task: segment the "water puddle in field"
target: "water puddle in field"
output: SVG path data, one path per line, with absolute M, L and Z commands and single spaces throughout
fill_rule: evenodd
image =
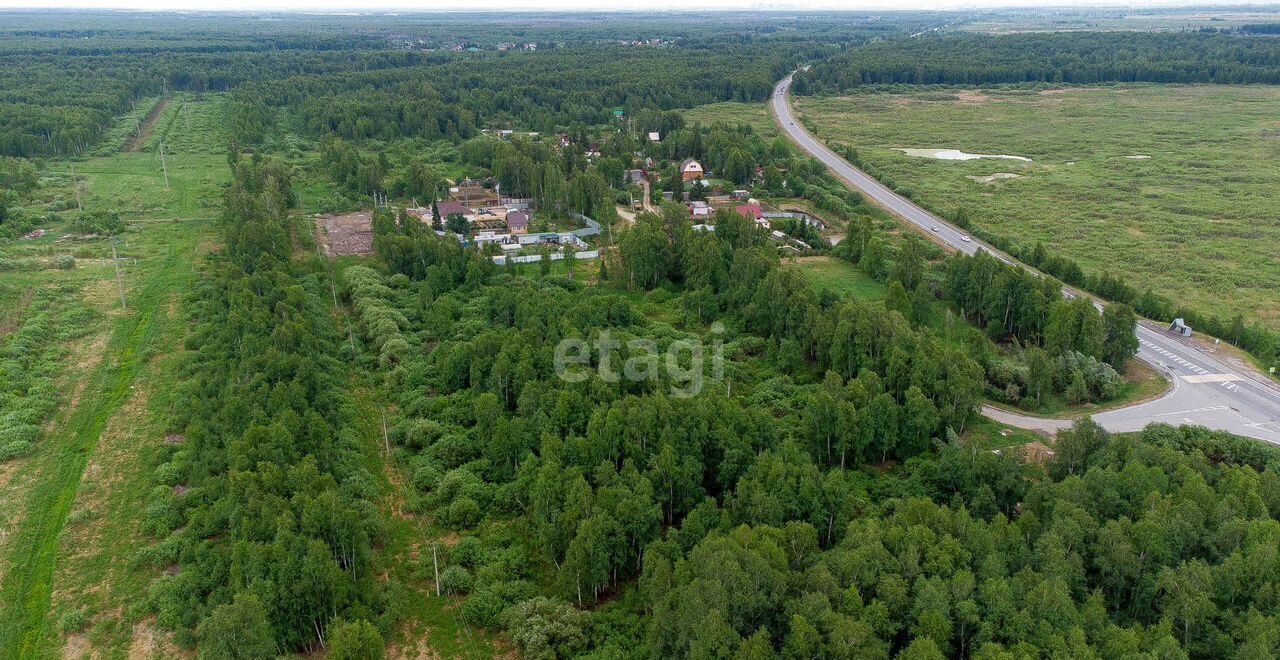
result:
M 976 154 L 953 149 L 929 149 L 899 148 L 898 150 L 910 156 L 930 158 L 942 160 L 971 160 L 985 158 L 1007 159 L 1031 162 L 1030 158 L 1020 156 L 1008 155 Z

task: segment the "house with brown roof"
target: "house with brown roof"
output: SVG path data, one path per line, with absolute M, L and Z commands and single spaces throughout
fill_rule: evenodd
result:
M 436 206 L 439 216 L 437 220 L 444 222 L 450 215 L 461 215 L 469 221 L 475 217 L 476 212 L 461 202 L 450 200 L 438 202 Z
M 510 211 L 506 216 L 506 224 L 508 231 L 514 234 L 524 234 L 528 232 L 529 220 L 529 216 L 526 212 L 520 211 Z

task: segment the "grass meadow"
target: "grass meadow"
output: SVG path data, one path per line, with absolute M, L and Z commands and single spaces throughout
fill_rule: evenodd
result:
M 0 351 L 55 358 L 38 372 L 50 410 L 40 421 L 40 433 L 22 453 L 0 462 L 0 498 L 6 505 L 0 519 L 0 658 L 94 654 L 105 657 L 166 657 L 175 652 L 145 616 L 146 592 L 158 571 L 133 563 L 137 551 L 150 543 L 138 529 L 157 458 L 163 450 L 169 397 L 179 382 L 174 363 L 184 332 L 182 297 L 195 281 L 199 256 L 210 248 L 227 164 L 213 141 L 168 155 L 168 187 L 155 151 L 119 152 L 155 103 L 140 103 L 134 114 L 119 119 L 98 155 L 75 161 L 50 161 L 42 175 L 42 185 L 26 204 L 29 209 L 59 209 L 59 219 L 40 224 L 47 234 L 35 240 L 12 240 L 1 244 L 9 269 L 0 273 Z M 71 228 L 81 203 L 86 211 L 117 211 L 129 228 L 114 239 L 79 235 Z M 46 326 L 43 345 L 18 345 L 25 329 L 36 323 Z M 113 241 L 119 256 L 127 307 L 121 305 L 111 250 Z M 24 404 L 20 399 L 2 398 L 0 418 Z M 182 106 L 171 102 L 160 116 Z
M 958 90 L 862 93 L 844 97 L 798 98 L 796 106 L 826 140 L 850 145 L 883 176 L 934 210 L 945 213 L 966 207 L 977 225 L 1017 242 L 1043 241 L 1047 247 L 1077 260 L 1087 271 L 1123 274 L 1138 288 L 1150 287 L 1194 308 L 1220 314 L 1238 313 L 1280 329 L 1280 218 L 1276 210 L 1276 191 L 1280 189 L 1280 114 L 1280 88 L 1234 86 L 1137 86 L 1095 88 Z M 1030 157 L 1031 162 L 985 158 L 960 162 L 908 156 L 898 148 L 953 149 L 974 153 Z M 1018 175 L 1014 178 L 989 179 L 993 174 Z
M 726 123 L 731 125 L 750 124 L 756 133 L 768 138 L 778 135 L 778 129 L 766 104 L 760 103 L 730 102 L 721 102 L 696 107 L 681 112 L 687 124 L 702 123 L 705 127 L 718 123 Z
M 797 269 L 808 279 L 815 292 L 830 291 L 838 296 L 870 301 L 880 301 L 885 299 L 886 286 L 848 262 L 834 257 L 820 256 L 818 257 L 803 257 L 784 261 L 784 267 Z

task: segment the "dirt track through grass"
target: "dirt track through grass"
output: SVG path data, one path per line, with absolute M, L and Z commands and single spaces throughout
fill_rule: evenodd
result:
M 142 121 L 136 134 L 128 140 L 124 146 L 123 150 L 133 152 L 140 151 L 155 128 L 171 100 L 163 97 L 153 107 Z
M 115 319 L 104 359 L 94 370 L 77 408 L 72 411 L 61 431 L 43 439 L 45 459 L 39 462 L 43 469 L 31 493 L 23 522 L 15 531 L 6 561 L 10 569 L 0 587 L 0 659 L 37 657 L 48 627 L 52 585 L 60 539 L 88 462 L 108 422 L 128 397 L 135 379 L 146 360 L 164 322 L 168 294 L 185 263 L 184 250 L 175 250 L 142 288 L 130 297 L 132 311 Z

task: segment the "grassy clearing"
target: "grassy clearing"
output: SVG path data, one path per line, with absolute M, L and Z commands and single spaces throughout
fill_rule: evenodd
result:
M 877 281 L 848 262 L 832 257 L 820 256 L 818 257 L 802 257 L 784 262 L 784 266 L 799 270 L 809 279 L 814 291 L 829 290 L 839 296 L 871 301 L 879 301 L 885 298 L 886 289 L 885 285 Z
M 1274 111 L 1280 94 L 1274 87 L 1137 85 L 1101 88 L 956 90 L 858 94 L 845 98 L 799 98 L 797 106 L 825 138 L 855 146 L 863 159 L 932 208 L 945 212 L 964 206 L 981 227 L 1028 244 L 1038 240 L 1072 258 L 1090 272 L 1123 272 L 1135 286 L 1153 288 L 1195 308 L 1228 314 L 1238 312 L 1280 329 L 1280 272 L 1273 253 L 1280 242 L 1280 226 L 1274 222 L 1274 191 L 1280 188 L 1280 123 Z M 895 148 L 931 148 L 1030 157 L 1032 162 L 989 159 L 946 161 L 907 156 Z M 970 179 L 1003 172 L 1021 176 L 986 183 Z
M 136 136 L 143 121 L 162 100 L 159 96 L 139 100 L 130 112 L 116 119 L 95 148 L 90 151 L 89 156 L 101 156 L 110 155 L 126 149 L 126 145 Z
M 128 563 L 134 549 L 142 545 L 135 528 L 140 499 L 150 486 L 151 457 L 159 446 L 160 412 L 152 417 L 124 404 L 133 398 L 142 373 L 156 390 L 168 391 L 172 376 L 152 369 L 151 358 L 171 353 L 182 336 L 181 324 L 173 315 L 179 293 L 192 283 L 192 264 L 201 231 L 195 222 L 157 225 L 133 240 L 125 256 L 132 265 L 126 279 L 130 310 L 119 310 L 110 266 L 88 266 L 85 271 L 98 271 L 100 284 L 84 287 L 86 302 L 104 311 L 109 320 L 97 327 L 80 350 L 72 350 L 68 363 L 75 365 L 58 389 L 71 394 L 61 401 L 62 412 L 31 454 L 11 468 L 23 475 L 3 487 L 5 501 L 18 503 L 21 512 L 10 528 L 0 559 L 4 577 L 0 590 L 0 648 L 17 657 L 44 657 L 63 645 L 53 624 L 77 611 L 94 630 L 94 648 L 127 648 L 133 632 L 122 609 L 142 599 L 149 577 L 132 573 Z M 95 474 L 111 476 L 106 480 L 86 477 L 86 469 L 92 462 Z M 59 593 L 57 609 L 50 611 L 54 593 Z
M 700 123 L 707 126 L 717 123 L 727 123 L 731 125 L 748 124 L 760 135 L 771 138 L 778 134 L 777 126 L 769 112 L 766 103 L 722 102 L 699 106 L 682 112 L 687 124 Z
M 109 657 L 172 656 L 163 636 L 139 618 L 154 570 L 135 567 L 131 558 L 146 542 L 138 532 L 139 513 L 152 482 L 151 471 L 162 448 L 164 422 L 177 376 L 169 366 L 184 334 L 178 311 L 181 294 L 192 285 L 198 254 L 207 247 L 226 171 L 225 157 L 210 152 L 170 155 L 168 188 L 154 153 L 121 153 L 75 162 L 51 162 L 31 206 L 57 207 L 74 198 L 77 179 L 85 210 L 117 210 L 130 228 L 115 240 L 121 260 L 129 309 L 120 309 L 109 239 L 69 236 L 74 209 L 44 227 L 50 234 L 35 241 L 13 241 L 3 247 L 17 270 L 0 273 L 1 328 L 12 328 L 4 341 L 48 307 L 34 303 L 54 291 L 65 295 L 61 305 L 91 309 L 92 316 L 65 321 L 80 332 L 56 336 L 61 368 L 50 373 L 56 398 L 55 412 L 28 456 L 0 464 L 0 501 L 7 503 L 0 521 L 0 658 L 91 654 Z M 74 268 L 58 269 L 49 265 L 63 254 L 75 256 Z
M 147 138 L 143 151 L 155 152 L 160 141 L 164 142 L 166 153 L 223 153 L 230 142 L 230 134 L 227 128 L 227 114 L 230 98 L 227 94 L 210 93 L 198 95 L 190 93 L 181 93 L 174 96 L 162 116 L 158 119 L 155 129 Z
M 976 415 L 965 430 L 962 436 L 967 444 L 986 450 L 991 450 L 1024 445 L 1034 442 L 1045 442 L 1044 438 L 1033 432 L 1003 425 L 984 416 Z

